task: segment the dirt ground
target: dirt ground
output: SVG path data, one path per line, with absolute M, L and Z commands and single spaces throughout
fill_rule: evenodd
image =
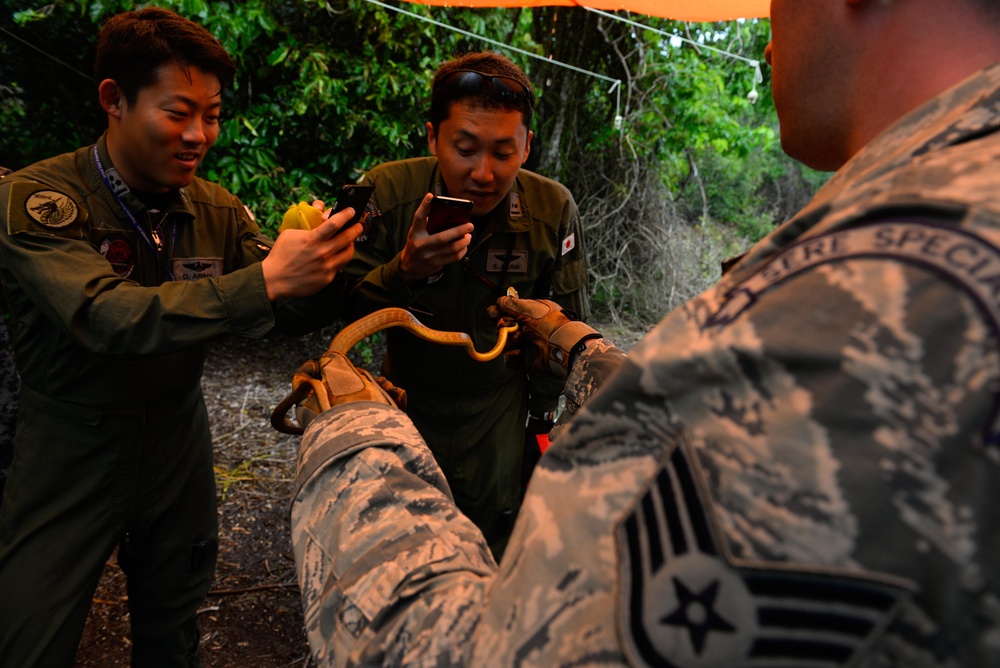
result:
M 220 548 L 216 580 L 199 615 L 202 657 L 207 668 L 308 668 L 313 666 L 305 634 L 288 524 L 289 496 L 299 438 L 278 433 L 268 423 L 273 407 L 289 392 L 291 375 L 301 362 L 324 351 L 335 329 L 300 337 L 272 335 L 262 341 L 232 337 L 214 343 L 202 384 L 212 421 L 219 498 Z M 129 625 L 125 581 L 112 556 L 95 595 L 75 664 L 79 668 L 114 668 L 129 666 Z M 639 334 L 606 326 L 594 325 L 622 348 L 629 349 Z M 378 358 L 367 367 L 377 367 Z

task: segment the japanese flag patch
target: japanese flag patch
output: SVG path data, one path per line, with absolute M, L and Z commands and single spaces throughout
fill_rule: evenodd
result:
M 575 238 L 575 233 L 571 233 L 570 235 L 565 238 L 562 242 L 562 247 L 561 254 L 565 255 L 571 251 L 576 247 Z

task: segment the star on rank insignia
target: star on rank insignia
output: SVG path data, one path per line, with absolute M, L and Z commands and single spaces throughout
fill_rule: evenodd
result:
M 683 443 L 677 447 L 630 513 L 617 526 L 620 576 L 618 622 L 628 657 L 633 665 L 673 668 L 749 668 L 781 665 L 829 668 L 849 665 L 859 650 L 878 638 L 910 595 L 912 586 L 902 579 L 812 565 L 738 560 L 730 556 L 712 514 L 712 504 L 688 446 Z

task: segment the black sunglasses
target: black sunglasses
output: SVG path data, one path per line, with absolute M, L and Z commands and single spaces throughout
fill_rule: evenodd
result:
M 509 77 L 498 75 L 488 75 L 472 70 L 457 70 L 448 76 L 439 83 L 436 89 L 453 89 L 473 93 L 488 87 L 501 99 L 519 103 L 525 100 L 532 109 L 535 102 L 534 95 L 530 89 L 516 80 Z

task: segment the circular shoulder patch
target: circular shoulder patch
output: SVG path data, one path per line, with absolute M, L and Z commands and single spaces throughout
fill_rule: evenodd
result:
M 73 200 L 64 194 L 53 190 L 40 190 L 29 196 L 25 201 L 25 211 L 29 217 L 44 226 L 54 228 L 64 227 L 74 222 L 79 212 L 77 205 Z

